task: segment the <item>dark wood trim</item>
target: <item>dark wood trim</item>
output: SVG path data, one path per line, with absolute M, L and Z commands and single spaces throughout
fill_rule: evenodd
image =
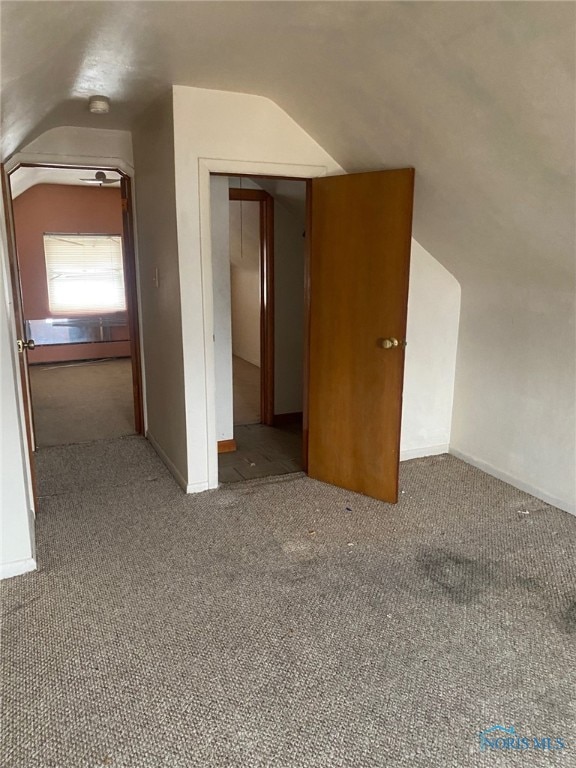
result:
M 259 179 L 285 180 L 306 182 L 310 180 L 308 177 L 302 177 L 286 175 L 278 175 L 267 173 L 253 174 L 255 173 L 224 172 L 209 171 L 211 176 L 220 176 L 243 179 L 245 178 L 258 180 Z
M 282 427 L 294 424 L 301 423 L 303 420 L 303 412 L 294 412 L 290 413 L 275 414 L 273 420 L 273 427 Z
M 274 402 L 275 390 L 274 383 L 275 355 L 274 332 L 274 202 L 273 196 L 267 194 L 265 200 L 260 203 L 261 241 L 261 358 L 261 423 L 272 426 L 274 415 Z
M 237 447 L 235 439 L 228 439 L 226 440 L 218 441 L 217 445 L 219 454 L 222 453 L 235 452 L 237 449 Z
M 260 349 L 261 353 L 260 378 L 260 422 L 272 427 L 274 418 L 274 362 L 275 358 L 274 341 L 274 198 L 264 190 L 229 188 L 229 200 L 259 202 L 260 206 Z
M 138 303 L 136 262 L 133 227 L 134 223 L 132 205 L 132 194 L 131 177 L 118 170 L 121 176 L 122 215 L 123 223 L 123 247 L 126 299 L 128 315 L 132 371 L 135 430 L 137 434 L 144 434 L 144 425 L 140 336 L 140 331 L 138 315 Z
M 229 187 L 229 201 L 247 201 L 260 202 L 265 201 L 267 197 L 269 197 L 268 193 L 262 190 L 246 189 Z
M 9 175 L 8 175 L 3 164 L 0 167 L 8 255 L 9 269 L 17 338 L 26 339 L 24 319 L 22 309 L 22 294 L 14 225 L 12 199 Z M 27 366 L 27 349 L 18 354 L 22 394 L 27 447 L 29 457 L 30 473 L 34 510 L 38 511 L 36 470 L 34 455 L 34 432 L 33 413 Z M 17 339 L 13 339 L 11 343 L 16 344 Z
M 310 318 L 311 314 L 310 297 L 311 242 L 313 182 L 310 178 L 306 182 L 306 221 L 304 259 L 304 348 L 303 375 L 303 403 L 302 426 L 302 462 L 304 471 L 308 473 L 309 435 L 309 378 L 310 356 Z

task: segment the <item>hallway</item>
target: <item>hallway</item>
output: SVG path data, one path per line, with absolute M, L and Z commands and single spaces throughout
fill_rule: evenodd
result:
M 40 447 L 63 445 L 115 438 L 134 434 L 134 413 L 131 360 L 127 358 L 40 365 L 29 366 L 36 439 L 36 444 Z

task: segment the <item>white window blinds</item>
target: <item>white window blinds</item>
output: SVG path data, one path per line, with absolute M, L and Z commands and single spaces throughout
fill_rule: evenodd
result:
M 94 235 L 68 235 L 44 234 L 44 243 L 50 311 L 56 314 L 75 313 L 107 313 L 125 311 L 126 307 L 122 252 L 122 238 L 118 236 Z

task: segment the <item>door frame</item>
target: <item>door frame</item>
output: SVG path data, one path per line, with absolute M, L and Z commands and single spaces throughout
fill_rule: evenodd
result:
M 12 297 L 14 328 L 17 338 L 25 338 L 25 327 L 22 308 L 21 286 L 17 256 L 13 214 L 12 197 L 9 176 L 3 163 L 0 167 L 6 235 L 9 286 Z M 19 371 L 22 409 L 28 459 L 30 489 L 32 496 L 32 509 L 37 512 L 38 502 L 36 470 L 34 458 L 34 434 L 33 413 L 30 392 L 27 360 L 26 362 L 27 348 L 17 352 L 18 364 L 16 371 Z
M 311 179 L 328 175 L 328 166 L 229 160 L 218 158 L 199 158 L 198 165 L 199 199 L 200 207 L 200 236 L 202 275 L 202 289 L 204 316 L 205 383 L 207 418 L 207 442 L 208 488 L 218 488 L 218 453 L 217 449 L 214 341 L 214 311 L 211 232 L 210 175 L 251 178 L 267 178 L 303 181 L 307 184 L 306 191 L 308 199 L 311 191 Z M 303 400 L 303 470 L 307 471 L 308 439 L 307 393 L 309 302 L 309 245 L 307 236 L 305 246 L 304 285 L 305 320 L 304 341 Z M 310 232 L 310 203 L 307 199 L 306 218 L 306 232 Z
M 145 427 L 141 356 L 137 269 L 134 234 L 134 219 L 132 185 L 132 178 L 128 173 L 118 166 L 109 165 L 28 162 L 16 162 L 9 170 L 3 169 L 3 194 L 5 189 L 5 214 L 8 233 L 11 287 L 14 298 L 21 297 L 21 289 L 15 233 L 13 227 L 13 199 L 11 185 L 11 175 L 20 168 L 69 169 L 84 171 L 94 171 L 101 170 L 117 173 L 120 177 L 121 200 L 123 227 L 122 237 L 123 245 L 123 261 L 130 345 L 135 430 L 136 434 L 144 434 Z M 25 350 L 20 357 L 24 406 L 26 410 L 26 430 L 30 454 L 35 450 L 29 420 L 33 418 L 33 407 L 29 395 L 27 370 L 23 372 Z M 22 328 L 17 330 L 25 331 L 24 321 L 22 316 Z M 11 236 L 13 240 L 13 248 L 9 246 Z M 34 478 L 33 462 L 31 461 L 33 482 Z M 19 298 L 18 307 L 22 303 Z
M 231 187 L 229 191 L 229 201 L 250 202 L 259 202 L 260 250 L 260 413 L 260 423 L 270 426 L 274 423 L 275 361 L 274 322 L 274 198 L 263 190 L 246 189 Z

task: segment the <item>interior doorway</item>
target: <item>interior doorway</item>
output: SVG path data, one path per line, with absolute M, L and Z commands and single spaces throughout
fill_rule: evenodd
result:
M 274 197 L 262 189 L 248 186 L 250 180 L 241 178 L 231 182 L 238 185 L 229 187 L 229 223 L 230 305 L 232 348 L 233 422 L 236 427 L 262 423 L 272 426 L 274 412 L 274 309 L 274 281 L 273 277 L 274 257 Z
M 303 370 L 305 351 L 305 261 L 306 181 L 273 178 L 217 175 L 211 181 L 212 244 L 214 264 L 214 287 L 219 473 L 220 483 L 303 470 L 302 423 L 304 388 Z
M 398 491 L 403 382 L 406 340 L 411 231 L 414 188 L 414 168 L 404 168 L 333 176 L 314 176 L 306 185 L 307 257 L 305 261 L 305 328 L 302 399 L 302 466 L 310 477 L 391 503 L 398 502 Z M 229 297 L 229 285 L 225 290 L 214 228 L 209 241 L 203 236 L 208 272 L 205 296 L 210 313 L 208 326 L 215 346 L 209 350 L 210 364 L 206 382 L 210 386 L 215 372 L 214 401 L 209 410 L 209 433 L 220 436 L 223 422 L 218 410 L 227 399 L 221 397 L 222 380 L 218 375 L 226 356 L 222 354 L 223 343 L 221 303 Z M 209 194 L 212 226 L 217 195 L 210 187 L 210 173 L 224 173 L 224 161 L 207 162 L 203 195 Z M 251 177 L 264 186 L 267 178 Z
M 120 437 L 143 432 L 138 326 L 129 178 L 116 169 L 57 168 L 21 165 L 9 175 L 10 210 L 13 236 L 12 273 L 20 348 L 29 423 L 29 441 L 33 449 Z

